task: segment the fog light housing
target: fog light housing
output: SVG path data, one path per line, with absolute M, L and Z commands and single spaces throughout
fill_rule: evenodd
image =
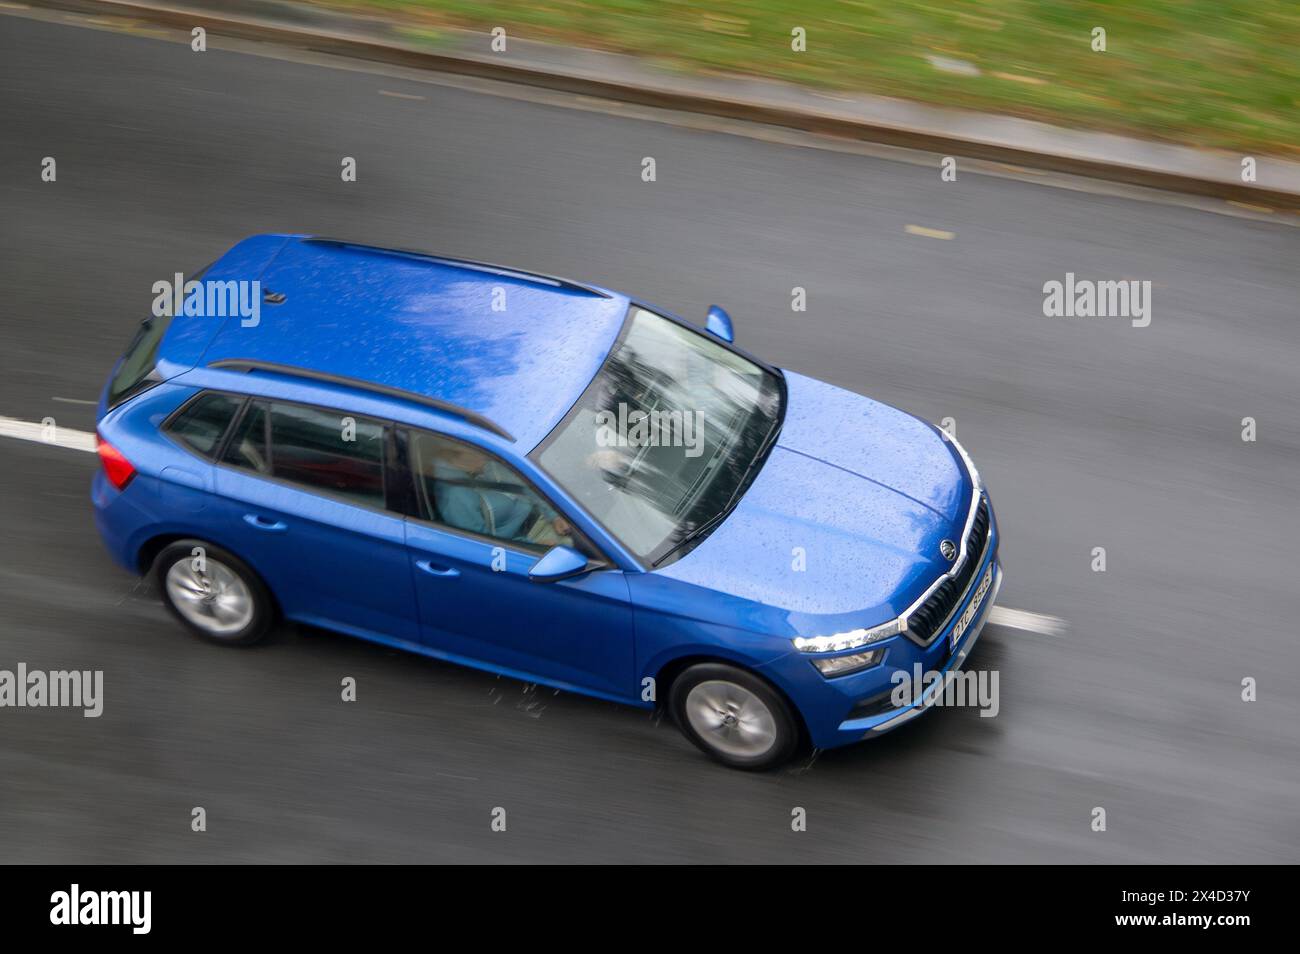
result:
M 875 666 L 882 660 L 885 651 L 882 647 L 871 651 L 840 656 L 816 658 L 810 660 L 823 676 L 830 678 L 845 675 Z

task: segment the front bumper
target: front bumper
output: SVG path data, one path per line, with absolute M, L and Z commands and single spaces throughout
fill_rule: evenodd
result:
M 999 595 L 1004 572 L 999 557 L 1000 534 L 990 506 L 989 538 L 972 580 L 981 581 L 987 573 L 991 575 L 991 583 L 956 647 L 951 646 L 951 634 L 974 600 L 979 584 L 972 582 L 939 636 L 923 648 L 901 634 L 875 644 L 887 651 L 882 663 L 864 672 L 826 679 L 811 664 L 807 654 L 795 652 L 781 657 L 765 667 L 798 706 L 813 745 L 818 748 L 832 748 L 878 736 L 914 719 L 933 706 L 943 693 L 943 681 L 937 681 L 916 703 L 895 707 L 889 699 L 896 685 L 895 675 L 901 671 L 911 676 L 918 665 L 923 672 L 945 674 L 962 669 L 967 663 Z
M 845 721 L 839 726 L 839 730 L 854 733 L 865 731 L 867 736 L 888 732 L 928 710 L 943 693 L 943 684 L 939 681 L 934 688 L 924 694 L 918 703 L 876 717 Z M 937 671 L 943 674 L 962 669 L 979 638 L 1000 590 L 1003 576 L 1002 568 L 994 562 L 992 586 L 980 607 L 976 618 L 968 627 L 969 631 L 962 637 L 962 641 L 943 668 Z

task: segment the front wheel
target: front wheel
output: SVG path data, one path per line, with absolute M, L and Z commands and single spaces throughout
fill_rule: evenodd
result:
M 166 605 L 184 624 L 200 635 L 214 642 L 230 645 L 250 645 L 264 639 L 274 620 L 274 605 L 268 590 L 254 571 L 228 551 L 199 540 L 180 540 L 164 548 L 154 563 L 154 575 Z
M 688 739 L 708 755 L 731 767 L 749 770 L 762 770 L 775 767 L 790 758 L 799 743 L 798 722 L 784 698 L 765 681 L 747 670 L 723 663 L 701 663 L 689 667 L 674 680 L 669 695 L 669 708 L 678 727 Z

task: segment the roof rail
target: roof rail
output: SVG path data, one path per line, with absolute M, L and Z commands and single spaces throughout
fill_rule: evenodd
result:
M 373 253 L 388 254 L 415 258 L 435 263 L 481 271 L 500 276 L 544 283 L 604 298 L 611 298 L 608 293 L 600 289 L 563 278 L 485 262 L 442 256 L 419 250 L 371 246 L 336 238 L 310 236 L 302 239 L 303 243 L 337 246 L 343 248 L 351 248 Z
M 414 392 L 368 381 L 304 368 L 251 359 L 231 358 L 210 362 L 207 367 L 215 369 L 250 372 L 257 371 L 294 377 L 353 388 L 422 405 L 455 416 L 512 442 L 515 438 L 497 423 L 483 415 L 455 404 Z

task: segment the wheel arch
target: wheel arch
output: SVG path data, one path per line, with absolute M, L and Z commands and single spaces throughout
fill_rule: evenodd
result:
M 143 575 L 149 572 L 158 556 L 166 547 L 174 543 L 187 538 L 198 538 L 197 535 L 171 532 L 158 534 L 146 540 L 137 548 L 135 562 L 138 571 Z
M 767 667 L 756 666 L 747 660 L 713 652 L 691 652 L 672 658 L 662 663 L 653 675 L 655 682 L 656 705 L 661 708 L 666 706 L 673 681 L 689 668 L 697 664 L 721 664 L 743 669 L 766 684 L 784 700 L 794 718 L 803 743 L 807 744 L 811 737 L 802 711 L 782 685 L 763 670 Z
M 217 547 L 227 551 L 249 567 L 257 576 L 259 581 L 270 597 L 273 610 L 277 617 L 283 618 L 283 610 L 278 595 L 257 563 L 223 541 L 202 533 L 170 531 L 153 535 L 147 539 L 137 548 L 136 565 L 142 576 L 148 576 L 157 558 L 168 546 L 183 540 L 191 539 Z

